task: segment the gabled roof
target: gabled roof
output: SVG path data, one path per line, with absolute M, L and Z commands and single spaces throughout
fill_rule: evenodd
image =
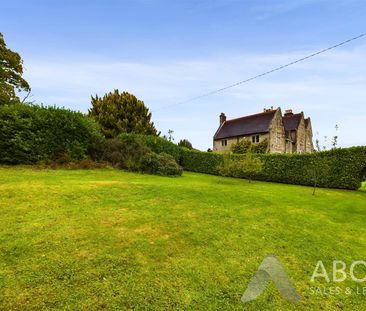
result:
M 286 131 L 297 130 L 303 114 L 301 113 L 297 113 L 299 114 L 290 114 L 286 115 L 286 113 L 283 117 L 283 122 L 285 130 Z
M 231 137 L 242 136 L 260 133 L 264 133 L 268 132 L 272 120 L 277 110 L 269 110 L 261 113 L 243 117 L 235 119 L 228 120 L 223 123 L 215 134 L 214 139 L 221 139 Z

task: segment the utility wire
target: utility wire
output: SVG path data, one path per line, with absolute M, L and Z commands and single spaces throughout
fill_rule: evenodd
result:
M 169 105 L 155 110 L 159 110 L 169 108 L 175 106 L 184 104 L 195 100 L 215 94 L 223 91 L 240 85 L 270 74 L 308 59 L 336 48 L 358 39 L 362 37 L 366 36 L 366 33 L 362 33 L 362 34 L 339 43 L 304 57 L 265 72 L 241 81 L 226 86 L 191 98 L 184 101 L 179 102 L 175 104 Z

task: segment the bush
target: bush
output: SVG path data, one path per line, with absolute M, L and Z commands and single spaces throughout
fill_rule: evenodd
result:
M 318 167 L 326 167 L 326 170 L 320 169 L 316 176 L 317 186 L 322 187 L 348 189 L 359 189 L 361 185 L 361 181 L 366 168 L 366 147 L 355 147 L 346 149 L 338 149 L 310 154 L 261 154 L 253 155 L 262 161 L 263 165 L 263 169 L 259 172 L 253 175 L 253 179 L 284 183 L 314 186 L 314 164 Z M 224 160 L 224 154 L 202 152 L 196 151 L 182 150 L 182 165 L 185 170 L 218 175 L 219 171 L 218 169 Z M 232 155 L 231 158 L 236 161 L 241 159 L 244 155 Z
M 264 140 L 257 144 L 253 144 L 250 151 L 253 153 L 255 153 L 262 154 L 267 153 L 268 147 L 268 139 L 264 139 Z
M 164 153 L 157 154 L 153 152 L 151 152 L 142 157 L 141 162 L 141 171 L 153 174 L 165 176 L 178 176 L 182 175 L 183 169 L 177 164 L 175 160 L 171 155 Z
M 240 154 L 244 154 L 251 151 L 252 145 L 250 141 L 246 139 L 244 139 L 232 145 L 231 150 L 233 153 Z
M 128 138 L 131 137 L 138 139 L 155 153 L 159 154 L 163 152 L 173 156 L 177 163 L 180 164 L 181 160 L 181 158 L 182 148 L 173 143 L 168 141 L 165 139 L 161 137 L 149 135 L 127 134 L 122 134 L 118 137 L 123 140 Z
M 5 105 L 0 107 L 0 163 L 9 164 L 32 164 L 40 161 L 55 160 L 62 162 L 77 160 L 81 160 L 87 156 L 87 149 L 91 142 L 101 135 L 97 123 L 80 113 L 60 108 L 52 107 L 45 107 L 34 105 L 17 104 L 15 105 Z
M 267 153 L 268 145 L 268 139 L 264 139 L 264 140 L 257 144 L 252 144 L 248 139 L 244 139 L 232 145 L 231 150 L 233 153 L 237 154 L 256 153 L 260 153 L 262 154 Z
M 99 162 L 104 161 L 109 163 L 113 166 L 118 168 L 122 168 L 133 171 L 137 171 L 140 170 L 140 162 L 142 157 L 151 151 L 145 144 L 136 137 L 132 136 L 128 136 L 123 139 L 115 138 L 117 139 L 104 139 L 102 138 L 94 142 L 89 149 L 89 154 L 91 158 L 95 161 Z
M 123 135 L 122 137 L 114 139 L 103 139 L 96 140 L 89 150 L 90 157 L 97 162 L 108 162 L 114 167 L 126 169 L 132 171 L 137 171 L 166 176 L 180 176 L 182 173 L 182 169 L 176 162 L 173 156 L 163 153 L 158 154 L 154 152 L 146 146 L 143 140 L 143 136 L 137 135 Z

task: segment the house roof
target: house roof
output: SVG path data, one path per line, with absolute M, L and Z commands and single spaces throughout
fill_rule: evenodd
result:
M 269 127 L 274 116 L 277 110 L 269 110 L 261 113 L 243 117 L 235 119 L 228 120 L 223 123 L 215 134 L 214 139 L 221 139 L 231 137 L 242 136 L 254 134 L 259 133 L 265 133 L 269 131 Z
M 296 114 L 289 114 L 287 115 L 285 114 L 282 119 L 283 119 L 283 123 L 284 125 L 285 131 L 297 130 L 298 127 L 301 120 L 302 114 L 303 113 L 300 113 Z

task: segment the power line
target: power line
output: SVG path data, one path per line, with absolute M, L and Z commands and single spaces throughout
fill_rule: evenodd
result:
M 296 60 L 281 66 L 275 68 L 265 72 L 241 81 L 237 82 L 215 90 L 190 98 L 184 101 L 179 102 L 175 104 L 169 105 L 155 110 L 159 110 L 169 108 L 175 106 L 184 104 L 195 100 L 215 94 L 223 91 L 240 85 L 270 74 L 308 59 L 336 48 L 358 39 L 362 37 L 366 36 L 366 33 L 362 33 L 362 34 L 339 43 L 311 54 L 302 58 Z

